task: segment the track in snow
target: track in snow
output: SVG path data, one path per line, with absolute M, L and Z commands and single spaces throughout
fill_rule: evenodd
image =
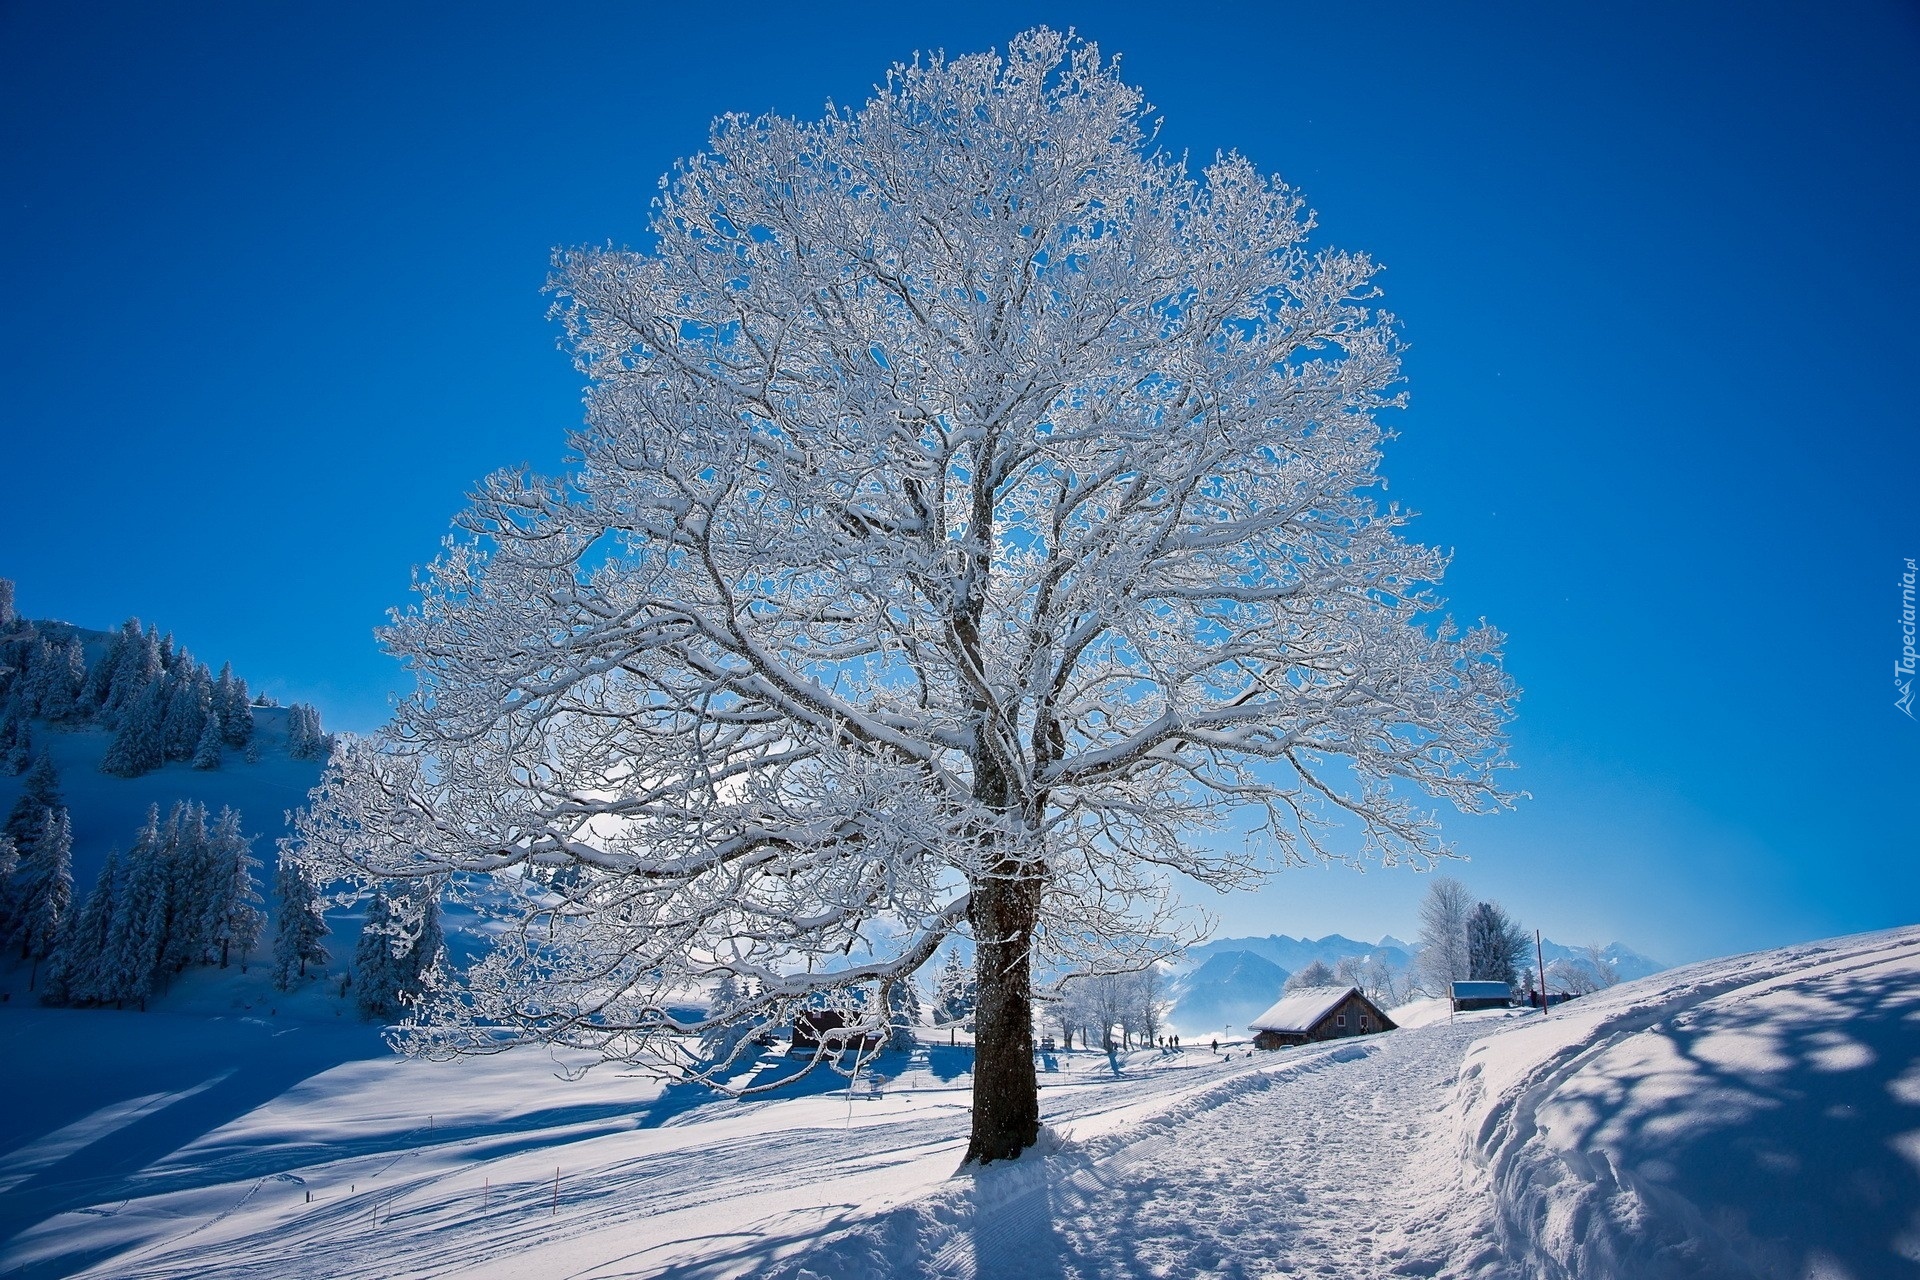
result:
M 1418 1276 L 1491 1278 L 1508 1274 L 1491 1250 L 1485 1202 L 1463 1203 L 1458 1141 L 1450 1104 L 1464 1050 L 1497 1027 L 1479 1019 L 1267 1055 L 1154 1117 L 1083 1143 L 1064 1143 L 862 1225 L 786 1267 L 790 1279 L 925 1274 L 962 1280 L 1010 1277 L 1181 1277 L 1218 1278 Z M 1064 1116 L 1049 1111 L 1050 1126 L 1071 1130 Z

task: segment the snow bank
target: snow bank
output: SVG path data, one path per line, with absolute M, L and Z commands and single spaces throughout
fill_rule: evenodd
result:
M 1447 1021 L 1451 1013 L 1450 1001 L 1436 997 L 1419 999 L 1386 1011 L 1389 1018 L 1399 1028 L 1416 1028 Z
M 1708 962 L 1624 985 L 1532 1018 L 1477 1044 L 1463 1062 L 1457 1102 L 1466 1155 L 1483 1177 L 1501 1250 L 1530 1274 L 1547 1277 L 1920 1276 L 1920 929 L 1908 928 Z

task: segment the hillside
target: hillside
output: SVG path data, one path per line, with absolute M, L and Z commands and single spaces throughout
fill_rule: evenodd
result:
M 327 982 L 292 997 L 271 989 L 264 965 L 274 937 L 266 927 L 280 906 L 274 867 L 289 811 L 304 804 L 331 747 L 313 707 L 254 697 L 229 664 L 216 673 L 173 636 L 133 619 L 106 633 L 12 614 L 12 583 L 0 578 L 0 813 L 6 814 L 6 872 L 0 882 L 0 1001 L 228 1013 L 261 1008 L 326 1019 L 342 1015 L 339 985 L 328 1002 L 317 997 Z M 313 978 L 327 975 L 329 958 L 311 936 L 326 926 L 315 922 L 295 960 Z M 333 932 L 351 937 L 358 925 L 335 910 Z M 353 949 L 335 940 L 332 960 L 345 960 Z M 114 875 L 101 875 L 115 849 Z
M 94 724 L 70 727 L 34 722 L 34 747 L 50 755 L 59 774 L 59 787 L 71 814 L 74 831 L 74 873 L 76 893 L 85 893 L 110 847 L 126 848 L 152 803 L 160 806 L 163 815 L 175 801 L 199 801 L 213 811 L 228 805 L 244 814 L 246 833 L 255 837 L 255 855 L 264 862 L 263 885 L 270 884 L 274 845 L 286 832 L 286 813 L 303 805 L 322 769 L 320 759 L 293 759 L 287 752 L 287 707 L 254 707 L 252 712 L 259 743 L 258 762 L 250 763 L 240 753 L 231 754 L 217 771 L 194 770 L 188 762 L 169 762 L 150 773 L 127 779 L 101 773 L 99 766 L 114 731 Z M 0 814 L 9 810 L 25 785 L 22 777 L 0 776 Z

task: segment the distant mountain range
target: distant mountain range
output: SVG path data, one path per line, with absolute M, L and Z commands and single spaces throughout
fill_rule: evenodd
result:
M 1246 952 L 1264 958 L 1289 973 L 1306 967 L 1316 959 L 1333 968 L 1343 958 L 1377 955 L 1392 968 L 1404 968 L 1411 960 L 1416 946 L 1388 935 L 1376 943 L 1366 943 L 1334 933 L 1319 939 L 1297 938 L 1277 934 L 1268 936 L 1219 939 L 1188 949 L 1187 964 L 1198 967 L 1214 956 L 1228 952 Z
M 1670 967 L 1615 942 L 1603 948 L 1602 955 L 1611 963 L 1615 973 L 1620 981 L 1629 981 L 1663 971 Z M 1562 946 L 1547 938 L 1541 946 L 1545 962 L 1550 968 L 1558 959 L 1580 960 L 1585 958 L 1585 949 Z
M 1318 961 L 1333 969 L 1343 958 L 1375 956 L 1396 970 L 1409 966 L 1419 947 L 1388 935 L 1371 944 L 1334 934 L 1318 939 L 1277 935 L 1219 939 L 1189 949 L 1170 983 L 1168 1023 L 1182 1034 L 1196 1038 L 1226 1029 L 1239 1035 L 1249 1021 L 1278 1000 L 1288 976 Z M 1661 971 L 1667 967 L 1616 942 L 1603 949 L 1622 982 Z M 1584 959 L 1584 951 L 1547 940 L 1541 946 L 1548 966 L 1560 959 Z
M 1173 1000 L 1168 1022 L 1183 1034 L 1195 1035 L 1230 1029 L 1236 1034 L 1276 1000 L 1289 973 L 1254 951 L 1228 950 L 1211 955 L 1200 966 L 1177 977 L 1169 988 Z

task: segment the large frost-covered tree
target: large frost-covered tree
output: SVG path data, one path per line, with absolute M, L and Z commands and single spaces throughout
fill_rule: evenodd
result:
M 508 471 L 489 478 L 384 641 L 419 680 L 387 733 L 337 752 L 297 841 L 326 872 L 360 882 L 432 879 L 511 919 L 491 951 L 420 1011 L 410 1044 L 425 1052 L 488 1051 L 519 1032 L 677 1071 L 704 1023 L 674 1012 L 682 992 L 732 972 L 756 993 L 731 1015 L 764 1017 L 834 988 L 875 987 L 915 971 L 955 932 L 972 935 L 979 987 L 972 1161 L 1015 1156 L 1038 1136 L 1031 1002 L 1034 973 L 1139 969 L 1169 929 L 1172 871 L 1218 888 L 1248 884 L 1265 862 L 1352 851 L 1327 836 L 1337 815 L 1387 858 L 1430 855 L 1438 837 L 1424 798 L 1475 810 L 1494 805 L 1512 694 L 1491 628 L 1458 629 L 1433 614 L 1444 555 L 1402 539 L 1403 514 L 1374 498 L 1383 426 L 1399 375 L 1393 319 L 1375 309 L 1371 260 L 1311 244 L 1302 197 L 1235 154 L 1198 169 L 1155 144 L 1143 99 L 1090 44 L 1039 29 L 993 54 L 897 66 L 867 104 L 812 120 L 732 116 L 663 184 L 646 247 L 560 252 L 552 285 L 590 400 L 572 471 L 554 480 Z M 1260 827 L 1266 845 L 1194 837 L 1226 822 Z

